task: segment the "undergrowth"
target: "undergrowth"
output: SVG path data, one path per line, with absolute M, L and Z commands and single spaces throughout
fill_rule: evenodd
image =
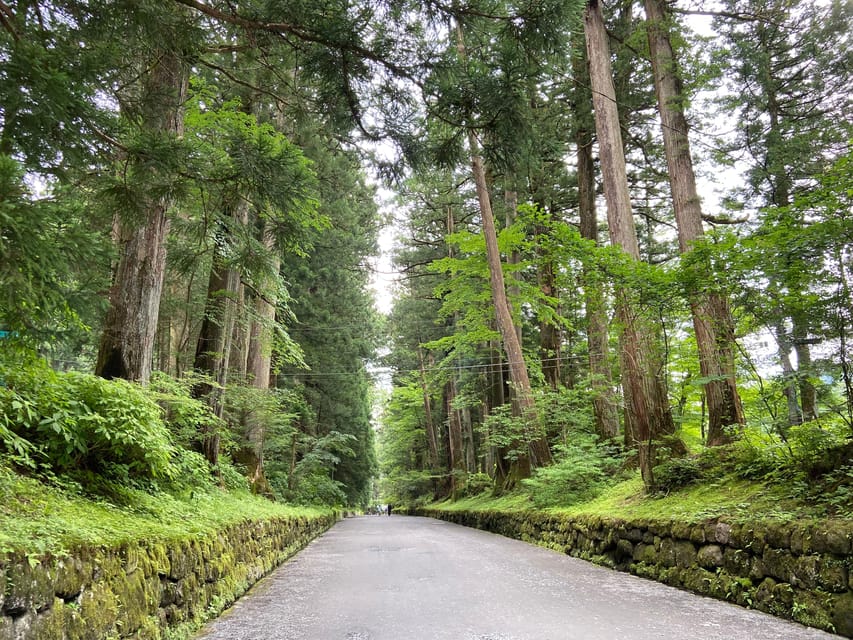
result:
M 111 546 L 134 540 L 173 539 L 209 534 L 225 526 L 248 520 L 326 513 L 322 508 L 293 507 L 276 503 L 241 490 L 225 490 L 214 487 L 203 488 L 186 494 L 156 493 L 115 485 L 115 494 L 109 497 L 86 495 L 73 483 L 48 484 L 37 479 L 20 475 L 6 466 L 0 465 L 0 553 L 16 551 L 32 555 L 47 553 L 61 555 L 78 545 L 100 545 Z

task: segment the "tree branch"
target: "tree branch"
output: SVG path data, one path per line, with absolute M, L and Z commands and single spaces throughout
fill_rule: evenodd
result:
M 322 35 L 314 33 L 289 23 L 283 22 L 270 22 L 246 18 L 234 12 L 227 13 L 197 0 L 173 0 L 177 3 L 193 9 L 216 20 L 242 27 L 249 30 L 264 31 L 281 35 L 291 35 L 302 41 L 320 44 L 335 49 L 352 53 L 364 59 L 375 62 L 396 75 L 409 79 L 414 80 L 414 76 L 410 70 L 389 61 L 371 50 L 349 42 L 332 41 Z

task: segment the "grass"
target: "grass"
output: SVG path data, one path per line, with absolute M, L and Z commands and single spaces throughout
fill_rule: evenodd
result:
M 140 490 L 122 488 L 120 500 L 86 496 L 20 475 L 0 464 L 0 553 L 17 551 L 33 555 L 46 553 L 61 554 L 78 545 L 115 545 L 138 539 L 170 539 L 207 534 L 228 525 L 248 520 L 303 515 L 318 515 L 329 511 L 307 507 L 296 507 L 278 504 L 242 491 L 229 491 L 213 488 L 179 496 L 163 493 L 153 495 Z
M 629 519 L 672 519 L 698 521 L 722 517 L 733 521 L 757 519 L 818 519 L 826 517 L 826 510 L 819 505 L 790 497 L 789 487 L 768 485 L 762 482 L 751 482 L 731 476 L 722 477 L 716 482 L 694 484 L 665 495 L 650 495 L 645 492 L 640 476 L 637 472 L 629 478 L 607 488 L 596 498 L 587 502 L 550 508 L 544 511 L 572 515 L 593 515 Z M 535 508 L 528 494 L 519 491 L 493 498 L 487 493 L 464 499 L 434 503 L 430 507 L 449 511 L 488 510 L 509 512 L 529 510 Z M 836 515 L 841 519 L 853 519 L 853 513 Z

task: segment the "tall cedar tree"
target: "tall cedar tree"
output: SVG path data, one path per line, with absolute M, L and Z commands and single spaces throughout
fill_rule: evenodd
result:
M 617 316 L 621 331 L 620 342 L 626 427 L 630 432 L 638 450 L 640 468 L 646 486 L 654 486 L 653 468 L 656 463 L 655 449 L 660 438 L 675 432 L 668 400 L 666 382 L 660 360 L 658 338 L 656 328 L 631 301 L 631 293 L 623 287 L 617 293 Z M 584 28 L 589 64 L 594 111 L 611 243 L 620 248 L 633 260 L 640 261 L 640 253 L 632 213 L 607 36 L 598 0 L 589 0 L 584 18 Z
M 684 112 L 685 96 L 668 30 L 673 23 L 666 4 L 660 0 L 645 0 L 648 39 L 674 209 L 676 217 L 680 252 L 687 253 L 703 235 L 701 203 L 698 195 L 689 144 L 687 119 Z M 695 337 L 699 352 L 699 361 L 708 412 L 707 445 L 714 446 L 730 442 L 733 434 L 732 428 L 741 426 L 745 421 L 736 385 L 734 358 L 734 329 L 727 299 L 721 293 L 709 293 L 700 290 L 689 293 Z

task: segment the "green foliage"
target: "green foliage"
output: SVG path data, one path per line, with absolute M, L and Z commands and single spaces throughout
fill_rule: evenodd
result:
M 494 482 L 488 474 L 482 473 L 475 473 L 471 474 L 467 474 L 464 484 L 464 488 L 463 492 L 465 496 L 473 497 L 484 493 L 493 488 Z
M 573 434 L 569 442 L 555 448 L 555 463 L 550 466 L 537 469 L 531 478 L 522 481 L 525 490 L 531 497 L 535 506 L 541 508 L 570 505 L 593 499 L 608 486 L 613 484 L 618 480 L 624 459 L 613 445 L 600 442 L 595 435 L 579 432 Z
M 383 476 L 380 483 L 380 487 L 382 498 L 392 504 L 401 504 L 410 505 L 425 504 L 434 498 L 435 479 L 429 471 L 417 470 L 402 470 L 392 475 Z
M 505 451 L 506 460 L 514 461 L 527 453 L 530 443 L 541 437 L 541 425 L 531 425 L 530 421 L 520 416 L 512 416 L 512 407 L 508 405 L 503 405 L 495 408 L 477 428 L 483 439 L 484 445 L 500 448 Z
M 202 433 L 224 432 L 225 423 L 212 413 L 209 405 L 202 400 L 191 397 L 192 389 L 206 378 L 196 373 L 190 373 L 179 379 L 169 376 L 162 372 L 153 372 L 147 390 L 148 394 L 159 404 L 163 411 L 163 419 L 170 431 L 175 444 L 185 448 L 195 448 L 201 445 Z
M 170 461 L 175 449 L 170 435 L 161 418 L 160 409 L 139 386 L 120 380 L 108 381 L 89 374 L 53 372 L 43 361 L 33 360 L 25 366 L 12 368 L 6 363 L 2 363 L 2 375 L 7 387 L 0 390 L 0 415 L 6 429 L 32 445 L 31 462 L 41 463 L 58 473 L 80 470 L 94 471 L 119 480 L 151 481 L 170 477 L 173 472 Z
M 24 178 L 23 167 L 16 160 L 0 152 L 0 292 L 0 330 L 14 331 L 17 338 L 32 345 L 47 346 L 61 336 L 79 349 L 86 340 L 87 323 L 95 322 L 103 309 L 97 295 L 98 289 L 107 285 L 109 246 L 107 238 L 80 196 L 48 186 L 38 198 Z
M 700 478 L 701 472 L 699 461 L 695 458 L 688 457 L 672 458 L 654 467 L 653 472 L 656 490 L 660 493 L 667 493 L 687 486 Z

